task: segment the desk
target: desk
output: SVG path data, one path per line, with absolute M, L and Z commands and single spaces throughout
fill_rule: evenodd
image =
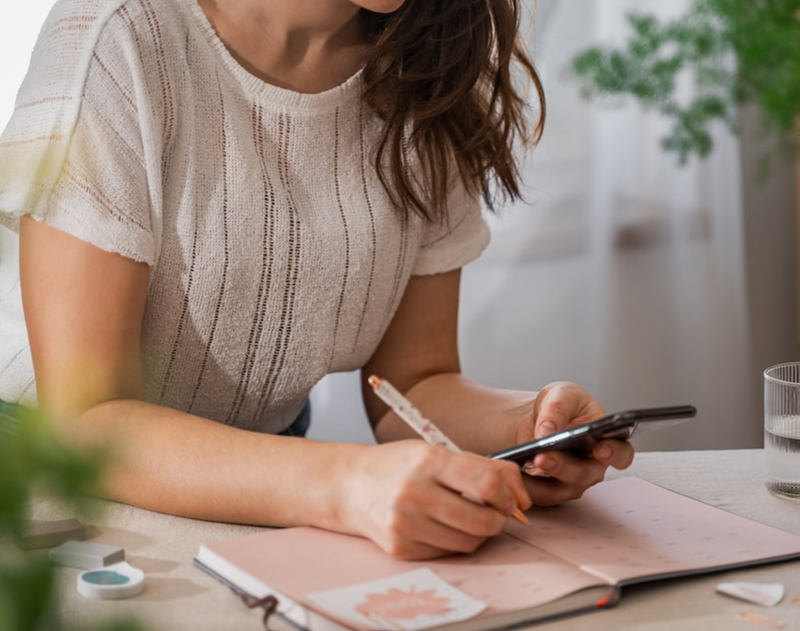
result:
M 146 573 L 146 591 L 132 599 L 120 601 L 87 600 L 77 594 L 75 583 L 78 570 L 59 567 L 57 578 L 64 618 L 76 629 L 89 628 L 93 622 L 121 614 L 132 614 L 154 631 L 244 631 L 261 629 L 258 612 L 248 610 L 228 589 L 192 565 L 192 559 L 202 541 L 255 533 L 259 528 L 206 522 L 173 517 L 114 503 L 98 502 L 105 510 L 93 520 L 83 518 L 90 526 L 91 541 L 124 546 L 128 561 Z M 616 608 L 536 626 L 536 631 L 583 631 L 589 624 L 591 629 L 665 631 L 755 630 L 766 628 L 737 620 L 737 612 L 750 611 L 784 621 L 786 629 L 800 629 L 800 605 L 790 602 L 800 596 L 800 561 L 629 588 Z M 634 475 L 749 518 L 800 534 L 800 503 L 771 496 L 762 485 L 762 450 L 736 450 L 732 451 L 655 452 L 638 453 L 633 466 L 624 472 L 610 472 L 609 477 Z M 783 602 L 773 608 L 763 608 L 714 593 L 714 586 L 721 581 L 743 580 L 784 583 L 788 592 Z M 34 519 L 60 519 L 73 516 L 71 511 L 42 499 L 33 504 Z

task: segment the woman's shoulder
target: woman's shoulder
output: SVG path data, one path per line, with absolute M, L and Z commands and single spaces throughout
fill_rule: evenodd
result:
M 128 0 L 57 0 L 51 9 L 41 29 L 33 51 L 29 69 L 20 95 L 24 95 L 31 86 L 57 85 L 62 89 L 74 79 L 83 75 L 90 61 L 100 34 L 110 19 Z M 71 66 L 72 72 L 64 72 L 67 66 Z
M 51 9 L 42 28 L 42 34 L 49 32 L 59 35 L 70 33 L 85 33 L 108 22 L 113 16 L 120 15 L 134 21 L 138 18 L 138 14 L 147 15 L 162 20 L 172 18 L 180 19 L 187 11 L 188 7 L 184 5 L 195 0 L 56 0 Z
M 56 0 L 40 32 L 36 48 L 57 51 L 63 55 L 81 55 L 90 58 L 99 44 L 106 39 L 121 44 L 128 42 L 131 35 L 142 47 L 152 43 L 146 40 L 166 38 L 176 29 L 186 31 L 185 13 L 181 8 L 181 0 Z
M 120 84 L 134 84 L 133 75 L 148 75 L 157 56 L 166 57 L 171 39 L 176 47 L 185 39 L 186 19 L 179 7 L 181 0 L 57 0 L 42 27 L 32 54 L 28 71 L 18 94 L 16 108 L 51 109 L 61 103 L 72 102 L 72 113 L 82 99 L 91 67 L 100 65 L 103 72 L 108 72 L 119 78 Z
M 42 26 L 30 60 L 28 70 L 18 92 L 13 113 L 0 137 L 0 213 L 19 213 L 31 208 L 55 186 L 70 154 L 75 159 L 76 147 L 89 145 L 75 142 L 76 129 L 82 129 L 85 136 L 93 134 L 95 144 L 102 142 L 98 135 L 107 128 L 96 124 L 99 119 L 114 132 L 105 132 L 128 141 L 129 146 L 138 148 L 142 134 L 139 111 L 143 102 L 160 93 L 158 85 L 161 60 L 172 58 L 168 42 L 171 38 L 175 49 L 185 42 L 186 21 L 179 3 L 193 0 L 57 0 Z M 148 109 L 156 115 L 146 119 L 155 121 L 158 114 L 149 102 Z M 12 221 L 2 221 L 7 225 L 17 225 Z

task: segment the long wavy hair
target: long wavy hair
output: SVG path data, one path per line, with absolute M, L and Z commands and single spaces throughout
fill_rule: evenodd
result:
M 494 210 L 498 199 L 520 198 L 520 174 L 515 146 L 536 144 L 542 135 L 546 110 L 542 83 L 520 37 L 520 0 L 406 0 L 402 7 L 390 14 L 366 13 L 373 45 L 364 69 L 366 102 L 384 121 L 377 154 L 378 174 L 392 201 L 404 212 L 415 212 L 430 220 L 441 218 L 446 208 L 448 185 L 455 169 L 469 192 L 481 195 L 489 208 Z M 540 106 L 535 126 L 528 116 L 527 87 L 534 85 Z M 411 155 L 418 157 L 420 170 L 411 167 Z M 514 72 L 517 67 L 523 71 L 524 87 Z

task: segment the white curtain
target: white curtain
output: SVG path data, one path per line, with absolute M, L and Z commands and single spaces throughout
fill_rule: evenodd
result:
M 0 127 L 4 128 L 12 113 L 15 96 L 29 64 L 30 57 L 36 38 L 48 12 L 54 4 L 54 0 L 25 0 L 25 2 L 15 3 L 7 2 L 4 6 L 3 19 L 0 20 Z
M 637 440 L 640 449 L 729 448 L 758 446 L 762 432 L 751 375 L 743 252 L 741 189 L 738 142 L 724 129 L 717 130 L 714 151 L 708 161 L 693 160 L 682 167 L 658 145 L 666 123 L 630 102 L 612 108 L 581 101 L 576 84 L 564 81 L 563 71 L 570 58 L 591 44 L 621 45 L 629 34 L 625 13 L 632 10 L 667 18 L 681 14 L 690 1 L 626 0 L 539 0 L 539 21 L 531 47 L 549 99 L 546 135 L 526 167 L 527 202 L 505 211 L 494 223 L 493 241 L 485 256 L 466 270 L 461 324 L 465 370 L 471 375 L 493 384 L 527 389 L 558 379 L 578 381 L 596 395 L 608 411 L 686 403 L 698 406 L 698 420 Z

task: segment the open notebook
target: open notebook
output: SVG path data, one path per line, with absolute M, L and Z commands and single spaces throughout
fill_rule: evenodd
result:
M 601 483 L 587 491 L 583 498 L 556 508 L 532 510 L 529 528 L 511 520 L 505 532 L 486 543 L 478 552 L 429 561 L 408 562 L 391 559 L 369 540 L 308 527 L 271 530 L 229 540 L 205 542 L 201 547 L 194 563 L 231 586 L 256 598 L 275 593 L 284 622 L 314 631 L 389 629 L 395 631 L 428 627 L 466 631 L 497 629 L 589 610 L 615 603 L 622 585 L 790 559 L 800 557 L 800 537 L 730 513 L 634 477 L 627 477 Z M 486 608 L 465 620 L 436 624 L 436 611 L 420 616 L 425 620 L 391 619 L 391 613 L 380 616 L 363 615 L 364 605 L 348 607 L 346 598 L 334 599 L 336 606 L 321 606 L 318 594 L 365 583 L 374 586 L 372 592 L 390 593 L 385 582 L 371 583 L 424 568 Z

